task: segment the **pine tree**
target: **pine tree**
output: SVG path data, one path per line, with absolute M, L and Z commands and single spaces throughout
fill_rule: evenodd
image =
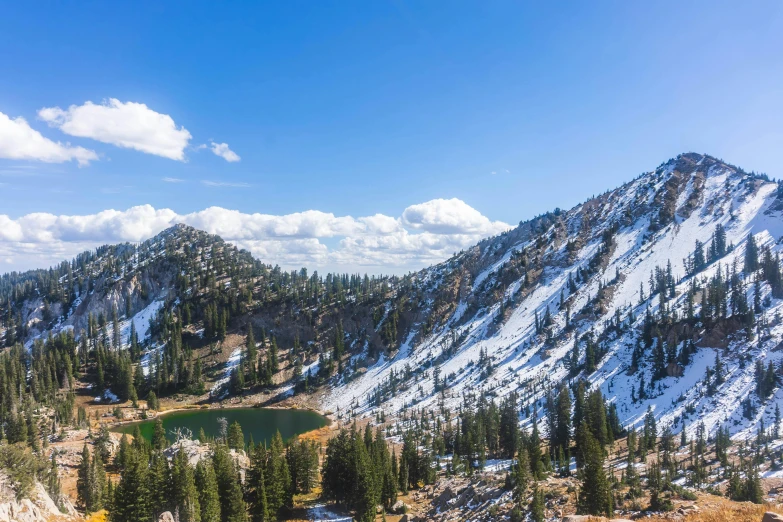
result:
M 530 467 L 527 450 L 520 444 L 520 447 L 517 453 L 517 461 L 512 469 L 513 476 L 514 490 L 513 494 L 514 498 L 517 502 L 521 502 L 526 498 L 530 474 Z
M 228 427 L 227 443 L 229 448 L 237 450 L 244 449 L 244 437 L 241 426 L 236 420 Z
M 749 274 L 756 271 L 759 267 L 759 254 L 758 247 L 755 241 L 753 234 L 749 232 L 746 244 L 744 262 L 744 271 Z
M 274 515 L 270 513 L 266 491 L 266 475 L 265 468 L 267 456 L 267 450 L 262 446 L 255 446 L 251 455 L 251 466 L 247 473 L 246 486 L 248 492 L 250 516 L 252 522 L 267 522 L 273 519 Z
M 112 522 L 143 522 L 152 520 L 152 514 L 149 503 L 147 463 L 143 456 L 133 451 L 127 467 L 123 473 L 115 491 L 113 511 L 111 517 Z
M 147 405 L 150 410 L 158 411 L 159 409 L 159 402 L 157 396 L 154 391 L 150 391 L 148 394 L 147 401 Z
M 378 497 L 376 493 L 375 479 L 372 467 L 365 445 L 358 437 L 354 437 L 354 447 L 356 480 L 354 485 L 353 498 L 353 505 L 356 515 L 357 522 L 373 522 L 375 518 L 375 509 L 378 503 Z
M 91 482 L 91 458 L 88 447 L 85 441 L 83 448 L 79 466 L 77 470 L 77 501 L 79 505 L 83 509 L 88 513 L 96 511 L 92 494 Z
M 537 481 L 534 486 L 531 504 L 530 505 L 530 519 L 534 522 L 545 522 L 546 518 L 545 513 L 545 504 L 543 491 L 538 486 Z
M 174 458 L 172 473 L 172 486 L 171 490 L 174 495 L 173 501 L 179 522 L 201 522 L 201 513 L 193 470 L 189 464 L 184 451 L 179 451 Z
M 551 443 L 551 449 L 554 455 L 559 448 L 567 456 L 569 452 L 571 436 L 571 402 L 569 390 L 564 384 L 559 391 L 556 406 L 556 416 L 554 426 L 554 432 Z
M 604 470 L 604 452 L 598 441 L 586 426 L 581 429 L 584 439 L 582 445 L 582 459 L 583 464 L 579 471 L 579 476 L 581 483 L 581 487 L 579 491 L 577 506 L 579 513 L 593 515 L 604 515 L 611 518 L 612 512 L 612 500 L 610 486 Z
M 271 513 L 276 514 L 284 507 L 291 507 L 293 503 L 290 474 L 285 456 L 285 448 L 280 434 L 278 431 L 272 439 L 268 453 L 267 463 L 265 467 L 265 482 L 269 511 Z
M 534 413 L 532 434 L 528 442 L 528 454 L 532 477 L 536 480 L 542 479 L 544 470 L 542 460 L 541 441 L 538 430 L 538 422 Z
M 199 496 L 198 495 L 201 522 L 221 522 L 220 503 L 217 481 L 214 470 L 210 462 L 203 459 L 198 462 L 195 472 L 195 481 Z
M 50 459 L 50 463 L 48 473 L 47 473 L 45 489 L 49 494 L 50 498 L 60 507 L 62 507 L 61 496 L 61 484 L 58 473 L 58 468 L 54 452 Z
M 149 461 L 148 479 L 150 496 L 149 495 L 150 510 L 154 519 L 157 519 L 161 513 L 172 509 L 170 500 L 173 495 L 171 493 L 172 483 L 171 470 L 164 454 L 159 451 L 154 451 Z
M 151 442 L 152 448 L 158 450 L 162 450 L 166 448 L 168 444 L 166 439 L 165 430 L 163 426 L 162 419 L 159 417 L 155 419 L 153 428 L 153 432 Z
M 516 393 L 511 393 L 506 397 L 501 405 L 500 411 L 499 430 L 499 447 L 504 458 L 512 458 L 517 449 L 519 432 L 518 423 L 518 412 L 517 397 Z
M 214 446 L 212 459 L 218 486 L 218 493 L 220 501 L 221 522 L 247 522 L 247 511 L 239 478 L 239 474 L 225 444 L 219 443 Z

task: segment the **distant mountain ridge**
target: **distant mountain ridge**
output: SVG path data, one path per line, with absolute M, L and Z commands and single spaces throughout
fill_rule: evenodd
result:
M 139 245 L 104 246 L 52 269 L 0 276 L 0 313 L 3 342 L 31 344 L 53 332 L 72 332 L 77 337 L 99 316 L 108 322 L 115 313 L 122 324 L 118 347 L 129 346 L 131 322 L 143 349 L 172 344 L 172 324 L 178 323 L 190 332 L 187 342 L 199 348 L 229 331 L 245 336 L 251 327 L 272 337 L 288 356 L 270 385 L 294 390 L 321 388 L 323 407 L 344 416 L 440 404 L 455 408 L 479 398 L 519 393 L 527 423 L 535 411 L 542 420 L 548 391 L 584 378 L 614 403 L 623 424 L 639 423 L 649 407 L 659 421 L 677 431 L 703 421 L 709 431 L 725 425 L 745 437 L 774 420 L 775 407 L 783 397 L 778 384 L 783 334 L 779 241 L 783 235 L 783 193 L 776 182 L 706 155 L 687 153 L 577 206 L 540 215 L 433 266 L 407 276 L 375 278 L 344 274 L 315 275 L 304 270 L 287 272 L 264 263 L 216 237 L 180 224 Z M 760 385 L 756 360 L 771 368 L 773 376 Z

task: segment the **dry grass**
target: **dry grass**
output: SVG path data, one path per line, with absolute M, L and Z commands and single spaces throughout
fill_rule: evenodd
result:
M 716 509 L 706 509 L 693 514 L 687 517 L 688 522 L 760 522 L 765 512 L 770 511 L 783 514 L 783 510 L 779 507 L 766 504 L 759 505 L 748 503 L 727 503 L 720 506 Z
M 767 504 L 754 504 L 747 502 L 738 503 L 716 497 L 712 497 L 709 502 L 704 502 L 702 497 L 695 503 L 699 506 L 699 510 L 689 514 L 685 517 L 685 522 L 761 522 L 765 512 L 771 511 L 776 513 L 783 514 L 783 506 Z M 657 522 L 671 519 L 664 517 L 651 517 L 647 519 L 653 522 Z

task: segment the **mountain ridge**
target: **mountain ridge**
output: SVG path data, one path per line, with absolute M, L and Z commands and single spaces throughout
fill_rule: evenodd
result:
M 380 387 L 354 383 L 332 394 L 326 405 L 340 410 L 359 404 L 358 411 L 370 411 L 368 396 L 381 393 L 380 404 L 392 403 L 392 409 L 415 406 L 426 407 L 440 401 L 435 381 L 447 375 L 447 382 L 439 387 L 459 397 L 445 402 L 451 408 L 460 405 L 460 394 L 482 389 L 480 366 L 495 357 L 501 377 L 490 377 L 484 391 L 498 397 L 517 390 L 526 400 L 528 412 L 533 402 L 544 403 L 545 389 L 567 377 L 564 357 L 570 352 L 575 338 L 570 331 L 548 346 L 547 336 L 560 336 L 569 322 L 584 322 L 580 331 L 580 359 L 583 366 L 585 345 L 581 338 L 591 330 L 606 331 L 616 311 L 629 323 L 629 311 L 638 315 L 630 328 L 638 328 L 645 307 L 629 305 L 640 297 L 628 288 L 646 284 L 651 270 L 666 269 L 667 260 L 678 270 L 676 310 L 682 311 L 684 283 L 695 278 L 684 273 L 685 257 L 692 254 L 696 239 L 707 245 L 716 225 L 727 226 L 730 249 L 696 276 L 712 274 L 721 260 L 732 263 L 744 248 L 749 231 L 761 236 L 758 241 L 778 254 L 777 240 L 781 237 L 780 190 L 764 176 L 746 172 L 709 156 L 687 153 L 662 164 L 656 170 L 565 211 L 549 213 L 520 224 L 516 229 L 486 240 L 472 249 L 421 273 L 422 280 L 451 279 L 457 284 L 439 315 L 441 331 L 423 340 L 411 338 L 402 358 L 372 367 L 365 382 L 386 382 Z M 757 400 L 747 375 L 732 363 L 729 371 L 746 384 L 742 389 L 717 394 L 723 402 L 753 400 L 762 413 L 738 422 L 733 431 L 771 419 L 777 400 Z M 623 422 L 631 425 L 641 421 L 648 405 L 677 431 L 687 408 L 670 405 L 681 398 L 677 395 L 659 402 L 640 400 L 636 408 L 627 407 Z M 404 373 L 405 363 L 418 369 L 434 360 L 439 371 L 422 372 L 415 378 L 418 388 L 401 391 L 389 383 L 391 374 Z M 708 428 L 713 431 L 724 421 L 737 422 L 737 409 L 719 408 L 725 418 L 707 415 L 707 403 L 717 402 L 694 396 L 683 399 L 689 410 L 702 405 L 705 414 L 690 418 L 709 417 Z M 684 369 L 688 382 L 683 391 L 699 385 L 716 353 L 707 349 L 692 366 Z M 620 380 L 595 377 L 589 379 L 614 401 L 637 404 L 637 394 L 627 387 L 622 394 L 612 393 Z M 615 375 L 633 349 L 633 342 L 627 350 L 607 349 L 603 365 Z M 550 313 L 555 332 L 536 333 L 539 314 L 542 321 Z M 763 283 L 764 293 L 771 299 L 766 313 L 778 314 L 779 301 Z M 557 306 L 562 290 L 573 317 L 566 319 L 570 312 Z M 585 280 L 573 294 L 568 288 L 576 278 Z M 776 326 L 767 335 L 779 342 L 781 332 Z M 740 352 L 745 342 L 738 338 L 730 347 Z M 527 256 L 528 269 L 513 260 Z M 621 236 L 604 245 L 602 236 Z M 667 379 L 685 379 L 668 377 L 655 380 L 656 389 Z M 517 332 L 503 326 L 512 318 Z M 650 371 L 643 370 L 641 376 L 651 383 Z M 671 255 L 658 255 L 665 244 Z M 618 336 L 629 343 L 634 336 Z M 777 367 L 777 353 L 769 356 Z M 643 359 L 651 357 L 652 345 Z M 729 359 L 739 355 L 728 350 Z M 453 332 L 442 327 L 454 324 Z M 640 274 L 635 265 L 645 266 Z M 484 310 L 483 319 L 474 320 Z M 539 387 L 537 392 L 523 390 Z
M 70 332 L 78 338 L 100 314 L 104 325 L 113 312 L 120 331 L 117 347 L 130 345 L 133 327 L 142 351 L 156 353 L 182 341 L 172 341 L 172 324 L 179 323 L 186 343 L 199 351 L 213 345 L 221 327 L 246 336 L 250 327 L 276 337 L 290 359 L 266 385 L 292 392 L 320 385 L 321 405 L 339 416 L 388 413 L 440 403 L 458 409 L 481 396 L 500 397 L 517 392 L 523 399 L 523 422 L 544 417 L 547 394 L 562 383 L 589 382 L 618 406 L 624 425 L 640 423 L 649 405 L 660 420 L 675 430 L 704 420 L 712 431 L 728 421 L 742 435 L 770 417 L 778 402 L 777 375 L 770 397 L 757 394 L 746 357 L 758 357 L 778 368 L 780 360 L 773 348 L 783 341 L 783 328 L 767 316 L 777 317 L 783 306 L 776 286 L 780 271 L 778 239 L 783 235 L 783 199 L 777 183 L 704 154 L 684 153 L 629 181 L 566 210 L 557 209 L 524 221 L 511 230 L 483 240 L 443 262 L 402 277 L 374 278 L 333 274 L 315 277 L 304 270 L 287 272 L 265 264 L 217 237 L 183 224 L 174 225 L 138 245 L 107 245 L 54 268 L 0 276 L 0 311 L 6 345 L 22 339 L 28 346 L 52 333 Z M 701 299 L 716 292 L 734 292 L 725 313 L 720 302 L 714 319 L 701 317 Z M 750 332 L 734 309 L 741 293 L 745 303 L 763 301 L 752 321 L 757 332 Z M 717 231 L 725 235 L 720 252 L 694 269 L 694 249 L 715 249 Z M 761 268 L 738 269 L 749 243 L 752 232 Z M 717 388 L 703 382 L 721 358 L 726 372 Z M 262 342 L 260 359 L 268 358 L 269 345 Z M 214 379 L 227 381 L 216 366 Z

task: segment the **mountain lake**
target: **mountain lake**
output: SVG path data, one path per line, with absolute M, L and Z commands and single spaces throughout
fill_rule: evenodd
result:
M 313 411 L 297 409 L 245 408 L 217 408 L 213 409 L 192 409 L 172 412 L 160 415 L 168 439 L 173 442 L 176 429 L 189 429 L 194 439 L 198 437 L 201 428 L 209 439 L 219 435 L 219 418 L 225 418 L 230 426 L 235 421 L 241 425 L 246 444 L 252 438 L 255 443 L 269 443 L 278 430 L 284 441 L 301 434 L 326 426 L 329 422 L 327 418 Z M 155 418 L 119 425 L 112 431 L 130 434 L 139 426 L 142 436 L 149 440 L 152 436 Z

